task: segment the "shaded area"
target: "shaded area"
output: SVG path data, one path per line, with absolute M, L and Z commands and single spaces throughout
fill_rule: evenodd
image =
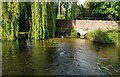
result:
M 32 15 L 31 10 L 31 6 L 30 2 L 23 2 L 25 3 L 20 3 L 20 9 L 21 13 L 20 11 L 19 24 L 19 32 L 29 32 L 29 30 L 31 26 L 31 13 Z
M 21 40 L 9 42 L 3 42 L 2 52 L 3 52 L 2 58 L 3 62 L 2 64 L 3 66 L 3 71 L 2 69 L 3 75 L 106 75 L 117 74 L 118 72 L 119 71 L 115 68 L 119 68 L 118 67 L 116 63 L 118 63 L 118 51 L 116 47 L 114 45 L 112 46 L 95 45 L 87 41 L 79 39 L 74 39 L 66 38 L 62 39 L 58 38 L 52 38 L 54 39 L 42 40 L 31 40 L 25 39 L 27 40 Z M 110 69 L 113 68 L 114 70 Z

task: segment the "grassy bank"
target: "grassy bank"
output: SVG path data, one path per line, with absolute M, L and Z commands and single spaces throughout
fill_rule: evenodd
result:
M 114 30 L 108 30 L 104 31 L 99 29 L 98 30 L 91 32 L 86 35 L 86 39 L 87 39 L 96 43 L 103 43 L 114 44 L 118 44 L 118 31 Z

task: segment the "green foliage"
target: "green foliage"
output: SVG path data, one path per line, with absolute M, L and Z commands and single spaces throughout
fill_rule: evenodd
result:
M 101 5 L 95 4 L 99 6 L 95 6 L 97 7 L 95 11 L 94 9 L 95 13 L 104 14 L 113 14 L 117 16 L 118 16 L 118 12 L 116 8 L 117 4 L 116 2 L 102 2 Z
M 78 7 L 77 2 L 62 2 L 58 3 L 58 12 L 57 19 L 63 19 L 68 20 L 72 20 L 78 16 L 79 12 L 79 5 Z
M 66 3 L 63 2 L 59 2 L 58 5 L 58 10 L 57 19 L 64 19 L 68 16 L 66 15 L 68 12 L 68 6 L 67 8 L 68 4 L 69 3 L 64 2 Z M 67 5 L 67 6 L 66 7 L 66 5 Z
M 0 39 L 2 39 L 2 2 L 0 0 Z
M 43 37 L 42 34 L 42 30 L 41 32 L 42 28 L 42 24 L 41 21 L 42 23 L 41 19 L 42 21 L 41 16 L 41 7 L 40 9 L 41 4 L 39 3 L 35 3 L 37 2 L 33 3 L 32 3 L 31 7 L 32 13 L 32 28 L 31 26 L 30 31 L 31 35 L 28 36 L 31 38 L 38 39 Z
M 0 39 L 2 39 L 2 27 L 0 25 Z
M 9 2 L 5 3 L 2 3 L 2 22 L 3 20 L 2 26 L 3 30 L 2 28 L 3 32 L 2 30 L 2 39 L 5 40 L 13 40 L 18 37 L 19 26 L 18 28 L 19 24 L 19 20 L 20 12 L 19 6 L 19 2 L 13 2 L 15 3 Z
M 65 10 L 66 8 L 65 15 L 65 19 L 68 20 L 68 16 L 69 8 L 69 3 L 67 1 L 65 4 Z
M 70 32 L 70 36 L 77 37 L 78 35 L 77 36 L 77 31 L 75 29 L 71 29 Z
M 2 21 L 2 2 L 0 0 L 0 21 Z
M 71 19 L 73 19 L 77 17 L 79 13 L 79 8 L 76 2 L 73 2 L 72 5 L 70 12 L 71 10 Z
M 2 35 L 1 35 L 3 40 L 13 40 L 17 38 L 18 38 L 18 33 L 19 31 L 23 31 L 25 30 L 21 30 L 22 29 L 27 28 L 24 26 L 29 26 L 30 28 L 29 32 L 30 32 L 28 36 L 30 37 L 28 38 L 39 39 L 43 39 L 53 37 L 55 37 L 56 20 L 56 10 L 57 10 L 54 2 L 48 2 L 50 3 L 42 2 L 25 3 L 13 2 L 5 2 L 7 3 L 3 3 L 2 10 L 3 15 L 2 13 L 3 20 L 2 18 L 3 23 L 2 26 L 3 30 L 1 30 L 0 31 L 2 31 Z M 26 30 L 28 31 L 27 29 L 25 29 L 26 32 Z
M 107 34 L 109 38 L 109 40 L 110 38 L 112 42 L 117 44 L 118 42 L 118 32 L 114 31 L 110 31 L 112 32 L 107 32 Z
M 120 12 L 120 2 L 116 2 L 114 1 L 112 2 L 86 2 L 84 6 L 82 5 L 79 6 L 80 12 L 80 16 L 81 16 L 85 17 L 83 16 L 88 17 L 102 17 L 100 16 L 104 15 L 103 18 L 106 14 L 106 18 L 111 19 L 111 20 L 118 17 Z
M 66 29 L 62 36 L 67 36 L 74 37 L 78 37 L 77 32 L 74 28 L 70 28 Z
M 52 2 L 48 3 L 42 2 L 37 3 L 35 2 L 31 4 L 33 5 L 31 7 L 32 13 L 32 27 L 30 28 L 30 32 L 29 37 L 35 39 L 43 39 L 53 37 L 55 37 L 55 33 L 56 21 L 56 10 L 55 12 L 56 8 L 53 6 L 56 5 Z
M 94 42 L 107 43 L 112 43 L 117 44 L 118 42 L 118 32 L 114 31 L 103 31 L 99 29 L 93 32 L 88 33 L 86 38 Z
M 65 16 L 63 15 L 59 15 L 58 14 L 57 19 L 65 19 Z
M 56 11 L 57 9 L 55 5 L 57 5 L 53 2 L 49 2 L 51 3 L 47 4 L 47 10 L 48 8 L 47 13 L 47 24 L 46 31 L 46 35 L 48 35 L 47 38 L 51 37 L 55 37 L 56 24 L 57 12 Z

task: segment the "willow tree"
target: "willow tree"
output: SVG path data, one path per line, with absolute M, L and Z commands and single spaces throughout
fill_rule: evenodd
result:
M 49 3 L 43 2 L 35 3 L 36 2 L 32 3 L 31 9 L 32 11 L 32 25 L 30 29 L 30 33 L 29 37 L 35 39 L 43 39 L 53 37 L 55 36 L 55 28 L 56 24 L 55 26 L 56 22 L 56 11 L 54 10 L 56 10 L 53 5 L 55 4 L 51 2 Z
M 41 20 L 41 6 L 40 8 L 41 4 L 37 2 L 35 2 L 31 4 L 32 16 L 32 25 L 30 29 L 30 34 L 32 34 L 28 37 L 35 39 L 39 39 L 42 38 L 42 33 Z
M 2 21 L 2 2 L 0 0 L 0 21 Z
M 45 32 L 47 31 L 45 31 L 47 24 L 47 10 L 46 3 L 44 2 L 42 2 L 42 38 L 45 39 Z
M 3 20 L 2 27 L 3 28 L 2 35 L 2 39 L 5 40 L 13 40 L 18 37 L 19 25 L 18 27 L 19 23 L 19 17 L 20 13 L 19 8 L 19 2 L 8 2 L 6 3 L 2 3 L 2 14 L 3 12 L 2 17 L 2 22 Z
M 47 27 L 48 28 L 46 34 L 49 34 L 49 37 L 55 37 L 56 24 L 56 20 L 57 14 L 56 13 L 57 9 L 56 8 L 56 4 L 53 2 L 51 2 L 47 4 L 47 24 L 48 22 Z
M 0 40 L 2 37 L 2 2 L 0 0 Z
M 45 2 L 36 2 L 38 3 L 35 2 L 31 4 L 33 5 L 31 7 L 32 13 L 32 25 L 30 29 L 30 33 L 29 37 L 35 39 L 45 39 L 46 35 L 46 31 L 47 27 L 46 29 L 47 25 L 47 7 Z

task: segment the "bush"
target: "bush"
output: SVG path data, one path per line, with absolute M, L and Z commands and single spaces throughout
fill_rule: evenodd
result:
M 2 39 L 2 27 L 0 25 L 0 39 Z
M 118 32 L 114 31 L 110 32 L 107 32 L 107 34 L 109 38 L 109 40 L 110 38 L 112 42 L 117 44 L 118 42 Z
M 71 29 L 70 32 L 70 36 L 77 37 L 78 35 L 77 36 L 77 31 L 75 29 Z
M 67 36 L 74 37 L 78 37 L 77 32 L 75 29 L 71 28 L 67 29 L 63 34 L 63 36 Z
M 116 44 L 118 41 L 118 32 L 114 31 L 103 31 L 99 29 L 93 32 L 88 33 L 86 37 L 88 39 L 94 42 L 105 43 L 112 43 Z

